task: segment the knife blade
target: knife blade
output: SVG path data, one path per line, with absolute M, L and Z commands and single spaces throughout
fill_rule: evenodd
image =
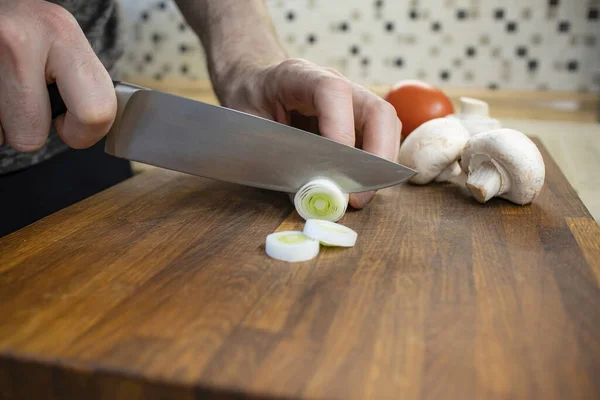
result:
M 118 106 L 117 117 L 106 137 L 105 152 L 114 156 L 202 177 L 271 190 L 294 193 L 309 181 L 318 177 L 328 178 L 337 183 L 345 193 L 354 193 L 381 189 L 404 182 L 414 175 L 416 171 L 359 149 L 339 143 L 324 137 L 263 118 L 235 110 L 149 89 L 126 83 L 115 82 Z M 49 86 L 53 118 L 66 110 L 55 84 Z

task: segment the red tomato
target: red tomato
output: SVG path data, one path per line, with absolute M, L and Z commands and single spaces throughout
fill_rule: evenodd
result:
M 402 140 L 423 123 L 433 119 L 447 116 L 454 113 L 454 108 L 449 98 L 439 89 L 425 82 L 416 80 L 404 80 L 395 84 L 387 94 L 385 100 L 392 104 L 396 110 L 398 117 L 402 123 Z

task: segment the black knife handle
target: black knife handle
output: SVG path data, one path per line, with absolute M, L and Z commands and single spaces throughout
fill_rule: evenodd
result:
M 66 106 L 61 96 L 57 86 L 54 82 L 51 84 L 47 85 L 48 92 L 50 100 L 51 110 L 52 119 L 54 119 L 58 116 L 66 112 L 67 110 Z M 113 81 L 113 86 L 117 86 L 121 81 Z

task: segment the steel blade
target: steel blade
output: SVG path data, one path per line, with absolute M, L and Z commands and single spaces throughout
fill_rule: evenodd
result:
M 139 90 L 132 94 L 124 107 L 122 114 L 107 136 L 106 152 L 119 157 L 160 167 L 203 177 L 266 189 L 293 193 L 308 181 L 317 177 L 326 177 L 335 181 L 344 192 L 351 193 L 380 189 L 401 183 L 415 174 L 413 170 L 369 153 L 299 129 L 241 112 L 157 91 Z

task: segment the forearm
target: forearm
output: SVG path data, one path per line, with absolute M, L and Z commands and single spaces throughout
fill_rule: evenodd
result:
M 232 79 L 242 77 L 244 72 L 256 68 L 262 68 L 282 61 L 286 56 L 278 41 L 269 15 L 263 0 L 175 0 L 188 23 L 198 35 L 204 47 L 207 61 L 207 66 L 214 89 L 221 100 L 226 96 L 225 91 Z

